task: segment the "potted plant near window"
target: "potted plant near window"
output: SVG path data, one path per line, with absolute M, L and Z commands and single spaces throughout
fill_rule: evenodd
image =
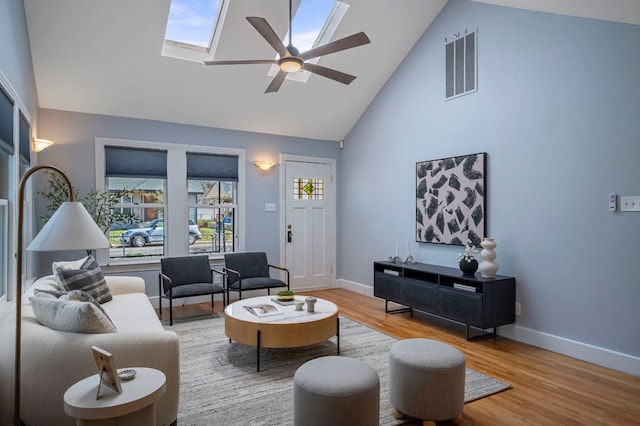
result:
M 113 208 L 121 201 L 119 200 L 129 192 L 125 189 L 114 191 L 103 191 L 92 189 L 85 194 L 82 198 L 78 198 L 78 188 L 72 187 L 74 199 L 81 202 L 92 217 L 100 229 L 106 234 L 112 224 L 116 222 L 132 223 L 140 218 L 135 214 L 121 211 Z M 62 203 L 69 200 L 68 189 L 67 184 L 59 174 L 55 173 L 48 173 L 48 188 L 42 191 L 38 191 L 37 194 L 42 196 L 46 199 L 48 203 L 46 207 L 47 211 L 46 215 L 40 216 L 40 220 L 46 222 Z

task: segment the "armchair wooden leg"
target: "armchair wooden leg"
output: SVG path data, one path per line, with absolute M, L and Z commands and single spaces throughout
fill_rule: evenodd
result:
M 214 311 L 214 293 L 212 293 L 211 296 L 211 307 L 213 313 Z

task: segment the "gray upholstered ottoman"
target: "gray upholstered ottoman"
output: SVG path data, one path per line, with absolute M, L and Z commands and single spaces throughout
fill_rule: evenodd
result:
M 424 420 L 424 425 L 435 424 L 435 421 L 446 420 L 452 420 L 457 424 L 461 420 L 464 403 L 466 360 L 464 354 L 452 346 L 430 339 L 417 338 L 402 340 L 394 343 L 390 349 L 389 368 L 389 391 L 390 401 L 395 410 L 394 415 L 398 418 L 402 418 L 406 415 Z
M 326 356 L 309 361 L 299 367 L 294 376 L 294 425 L 301 426 L 319 426 L 323 425 L 332 426 L 379 426 L 379 399 L 380 389 L 378 373 L 366 363 L 352 358 L 336 356 Z

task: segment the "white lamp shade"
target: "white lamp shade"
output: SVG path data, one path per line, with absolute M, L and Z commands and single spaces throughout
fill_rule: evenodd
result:
M 106 248 L 110 246 L 109 241 L 97 225 L 91 216 L 80 202 L 71 202 L 67 201 L 60 206 L 27 248 L 30 251 L 50 251 L 83 250 Z

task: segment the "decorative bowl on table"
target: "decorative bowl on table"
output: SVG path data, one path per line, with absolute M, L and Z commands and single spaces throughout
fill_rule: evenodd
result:
M 289 290 L 283 290 L 277 293 L 277 300 L 282 301 L 289 301 L 293 300 L 294 296 L 293 292 Z

